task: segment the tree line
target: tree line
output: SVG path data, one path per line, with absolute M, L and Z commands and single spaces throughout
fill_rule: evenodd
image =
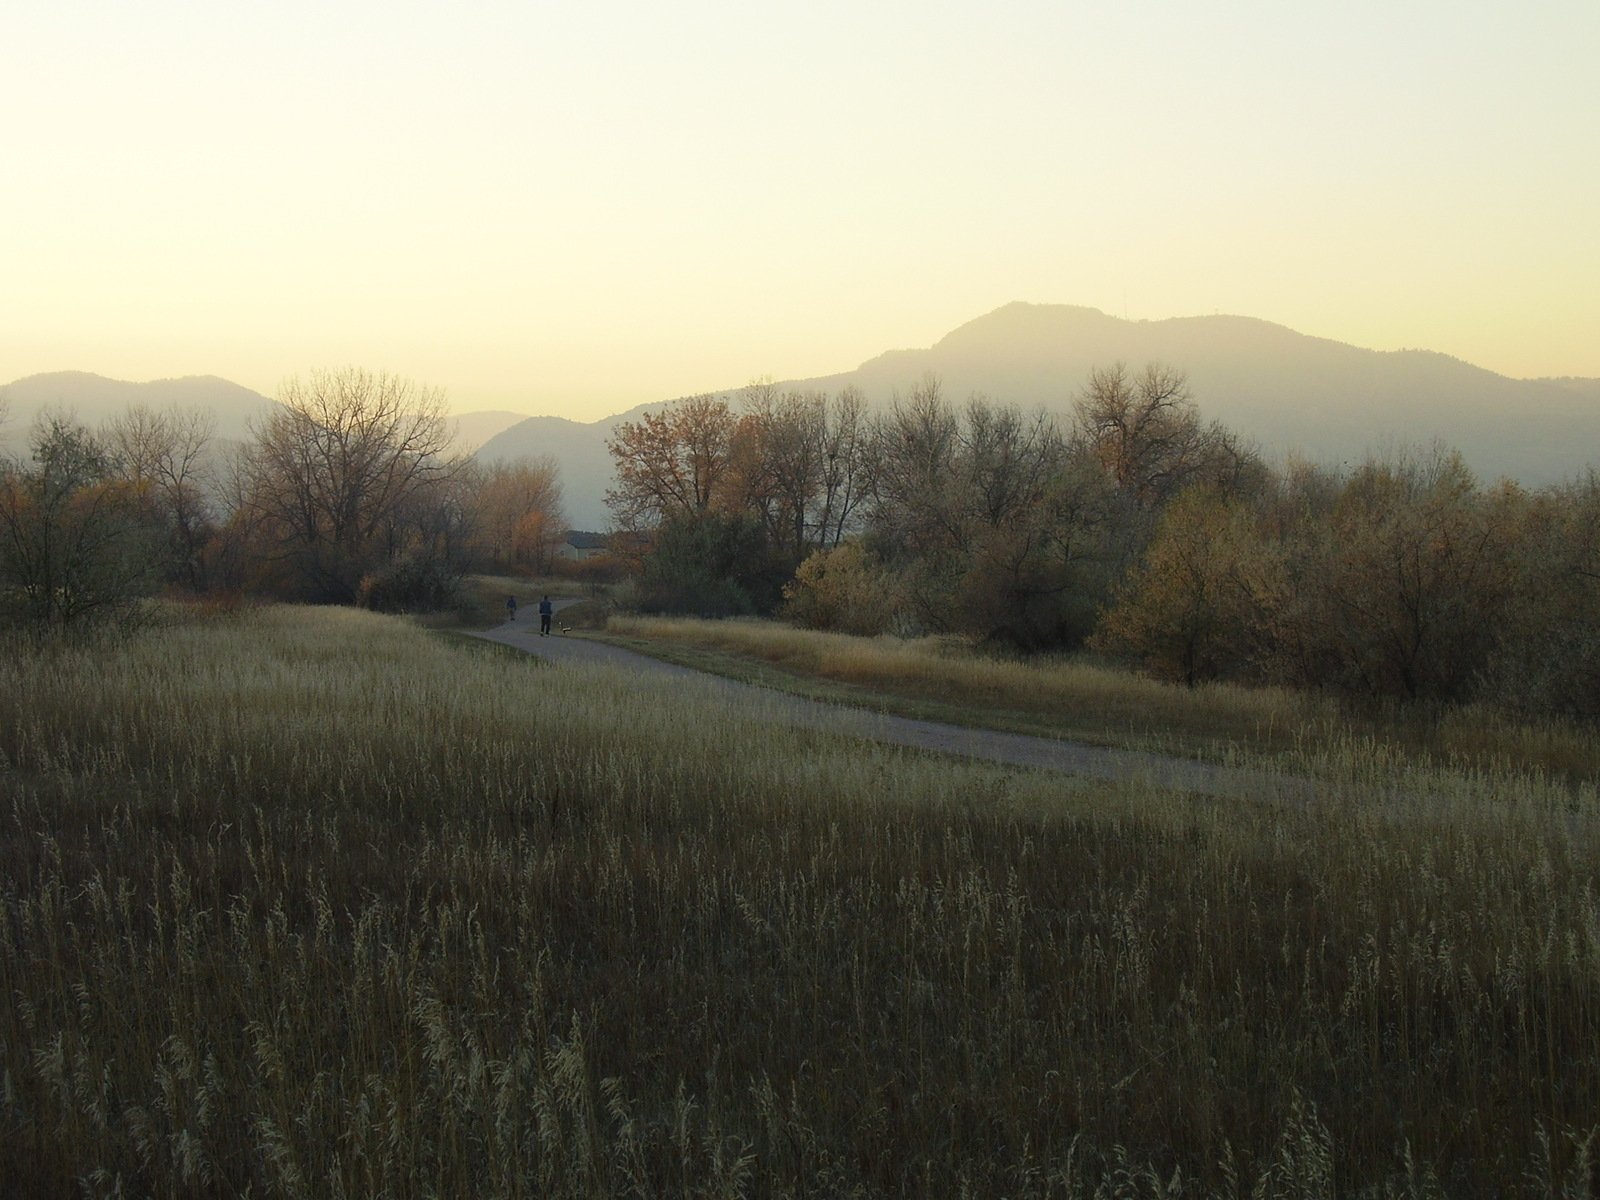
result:
M 1092 372 L 1067 417 L 1030 413 L 977 396 L 956 404 L 928 377 L 875 413 L 854 388 L 828 395 L 753 383 L 740 397 L 690 396 L 617 428 L 612 438 L 614 549 L 634 567 L 627 601 L 643 610 L 720 615 L 781 612 L 802 625 L 862 633 L 952 633 L 1026 652 L 1091 648 L 1188 684 L 1224 679 L 1318 688 L 1369 701 L 1493 701 L 1529 710 L 1600 715 L 1600 476 L 1533 491 L 1505 481 L 1485 487 L 1450 450 L 1399 450 L 1340 468 L 1295 461 L 1271 466 L 1233 431 L 1202 418 L 1181 372 L 1155 364 L 1135 372 L 1119 365 Z M 351 369 L 290 381 L 273 413 L 244 444 L 220 445 L 201 415 L 136 408 L 94 431 L 60 415 L 37 423 L 27 456 L 0 461 L 0 624 L 61 630 L 138 613 L 141 598 L 163 590 L 415 610 L 450 606 L 467 571 L 547 571 L 566 529 L 557 465 L 549 458 L 485 466 L 452 451 L 442 394 L 392 376 Z
M 391 375 L 346 368 L 288 382 L 275 409 L 243 444 L 219 445 L 203 414 L 135 407 L 93 431 L 64 415 L 46 415 L 32 431 L 28 455 L 0 461 L 0 622 L 35 629 L 68 629 L 96 620 L 126 620 L 139 611 L 141 599 L 165 589 L 212 596 L 258 595 L 315 603 L 358 603 L 381 609 L 426 609 L 450 606 L 467 570 L 546 570 L 566 531 L 558 469 L 551 458 L 485 466 L 452 451 L 443 394 Z
M 1181 374 L 1156 365 L 1136 374 L 1120 366 L 1093 373 L 1071 424 L 976 397 L 953 405 L 935 378 L 925 378 L 874 415 L 854 388 L 832 395 L 781 391 L 767 382 L 750 386 L 737 402 L 709 395 L 687 398 L 618 428 L 610 443 L 616 478 L 608 499 L 617 527 L 643 536 L 637 602 L 643 608 L 708 613 L 786 611 L 804 623 L 876 632 L 889 630 L 962 633 L 1031 650 L 1077 644 L 1090 634 L 1098 604 L 1139 554 L 1160 510 L 1185 487 L 1204 482 L 1239 490 L 1266 471 L 1256 456 L 1225 428 L 1202 422 Z
M 1451 450 L 1393 450 L 1352 466 L 1272 465 L 1233 431 L 1203 419 L 1181 372 L 1156 364 L 1135 372 L 1121 365 L 1093 371 L 1064 420 L 975 397 L 956 404 L 928 377 L 873 415 L 853 389 L 831 396 L 752 385 L 739 399 L 693 396 L 619 427 L 610 443 L 616 478 L 607 502 L 638 553 L 631 603 L 645 610 L 719 615 L 776 612 L 812 627 L 860 633 L 953 633 L 1027 652 L 1089 648 L 1189 684 L 1225 679 L 1315 688 L 1366 702 L 1490 700 L 1528 710 L 1600 715 L 1600 480 L 1595 476 L 1532 492 L 1506 480 L 1485 488 Z

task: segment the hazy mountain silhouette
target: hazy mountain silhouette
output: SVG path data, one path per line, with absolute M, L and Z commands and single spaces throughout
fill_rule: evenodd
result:
M 452 442 L 457 450 L 467 453 L 473 453 L 486 442 L 507 429 L 527 419 L 526 413 L 497 410 L 484 410 L 461 414 L 451 418 Z
M 931 373 L 940 379 L 946 398 L 959 403 L 975 392 L 1019 407 L 1069 414 L 1091 371 L 1121 361 L 1136 369 L 1155 361 L 1185 370 L 1204 417 L 1219 419 L 1276 459 L 1292 451 L 1317 462 L 1352 462 L 1393 445 L 1443 443 L 1458 449 L 1486 482 L 1507 475 L 1534 487 L 1578 475 L 1600 459 L 1600 379 L 1514 380 L 1439 353 L 1415 350 L 1379 352 L 1302 334 L 1262 320 L 1227 315 L 1132 322 L 1084 307 L 1013 303 L 959 327 L 928 349 L 889 351 L 846 373 L 782 383 L 785 388 L 833 392 L 853 384 L 880 407 Z M 526 420 L 485 443 L 479 455 L 496 459 L 548 453 L 560 461 L 569 517 L 578 527 L 604 527 L 603 495 L 612 474 L 603 441 L 620 421 L 634 419 L 643 408 L 588 425 L 548 417 Z
M 875 399 L 905 388 L 929 371 L 941 378 L 946 396 L 959 400 L 977 391 L 1001 401 L 1067 413 L 1093 369 L 1121 361 L 1136 369 L 1153 360 L 1184 370 L 1204 417 L 1219 419 L 1275 457 L 1294 450 L 1315 461 L 1348 461 L 1387 444 L 1443 442 L 1458 449 L 1482 478 L 1509 476 L 1532 485 L 1554 482 L 1587 469 L 1600 451 L 1600 380 L 1513 380 L 1442 354 L 1417 350 L 1379 352 L 1302 334 L 1265 321 L 1231 315 L 1128 322 L 1089 308 L 1015 303 L 961 326 L 928 350 L 892 351 L 841 375 L 797 382 L 796 386 L 829 390 L 853 383 Z
M 37 415 L 46 411 L 66 415 L 92 428 L 138 404 L 157 410 L 173 407 L 206 411 L 215 419 L 215 438 L 237 442 L 249 438 L 251 425 L 274 409 L 276 402 L 252 390 L 211 375 L 144 382 L 124 382 L 82 372 L 59 372 L 30 376 L 0 387 L 0 403 L 10 403 L 5 423 L 0 429 L 0 444 L 16 449 L 25 446 Z
M 1227 315 L 1132 322 L 1084 307 L 1013 303 L 961 326 L 927 349 L 891 351 L 838 375 L 784 382 L 781 387 L 832 392 L 853 384 L 881 407 L 931 373 L 941 380 L 946 398 L 959 403 L 976 392 L 1019 407 L 1069 414 L 1092 369 L 1122 361 L 1135 370 L 1152 361 L 1185 370 L 1204 417 L 1221 420 L 1275 459 L 1292 451 L 1318 462 L 1350 462 L 1395 444 L 1440 442 L 1458 449 L 1486 482 L 1507 475 L 1534 487 L 1578 475 L 1600 460 L 1600 378 L 1510 379 L 1443 354 L 1414 350 L 1379 352 L 1302 334 L 1262 320 Z M 241 439 L 274 401 L 214 376 L 127 384 L 78 372 L 33 376 L 0 389 L 11 408 L 0 443 L 20 447 L 37 412 L 50 405 L 94 426 L 133 402 L 203 408 L 216 414 L 218 438 Z M 600 529 L 609 522 L 603 499 L 612 477 L 606 441 L 617 425 L 659 405 L 647 405 L 592 423 L 503 412 L 470 413 L 457 418 L 457 445 L 488 461 L 552 455 L 560 465 L 568 517 L 577 528 Z
M 612 481 L 612 462 L 605 443 L 617 426 L 660 404 L 642 406 L 591 424 L 558 417 L 530 417 L 489 439 L 476 452 L 480 462 L 504 461 L 550 456 L 558 463 L 567 517 L 573 528 L 590 531 L 607 529 L 611 521 L 603 498 Z

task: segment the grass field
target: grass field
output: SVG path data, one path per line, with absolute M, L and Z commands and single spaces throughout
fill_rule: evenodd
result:
M 937 720 L 1215 760 L 1248 759 L 1296 766 L 1313 759 L 1391 756 L 1471 769 L 1544 771 L 1571 784 L 1600 783 L 1600 732 L 1590 725 L 1553 719 L 1523 720 L 1480 707 L 1351 713 L 1324 696 L 1283 688 L 1210 684 L 1189 688 L 1078 660 L 1004 658 L 949 638 L 869 638 L 804 630 L 767 620 L 707 620 L 613 615 L 605 627 L 608 640 L 686 665 L 844 703 L 878 707 Z
M 511 1196 L 1581 1196 L 1593 1192 L 1600 1117 L 1600 828 L 1593 791 L 1503 769 L 1426 767 L 1353 738 L 1314 803 L 1269 807 L 954 763 L 767 724 L 757 706 L 730 708 L 707 691 L 617 672 L 570 673 L 357 611 L 269 609 L 178 622 L 124 642 L 49 649 L 10 645 L 0 660 L 0 1195 Z

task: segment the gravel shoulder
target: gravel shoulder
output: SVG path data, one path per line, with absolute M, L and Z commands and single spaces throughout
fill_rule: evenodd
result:
M 614 645 L 558 634 L 540 637 L 535 612 L 528 619 L 510 622 L 472 635 L 536 655 L 565 670 L 605 666 L 629 671 L 696 681 L 697 686 L 725 694 L 731 703 L 757 706 L 775 720 L 886 744 L 1109 781 L 1142 782 L 1183 791 L 1266 800 L 1305 800 L 1314 792 L 1314 781 L 1265 771 L 1230 767 L 1142 752 L 1092 746 L 1063 740 L 966 727 L 869 711 L 789 695 L 654 659 Z

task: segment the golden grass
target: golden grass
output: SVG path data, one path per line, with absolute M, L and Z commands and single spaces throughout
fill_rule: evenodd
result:
M 1524 775 L 1434 769 L 1351 745 L 1321 752 L 1328 782 L 1313 804 L 1251 805 L 949 762 L 768 724 L 757 706 L 730 707 L 710 690 L 618 672 L 572 672 L 464 649 L 395 620 L 355 612 L 270 609 L 172 627 L 101 647 L 8 647 L 0 673 L 0 1194 L 643 1196 L 1581 1195 L 1592 1189 L 1600 1097 L 1600 832 L 1595 798 Z
M 751 619 L 721 621 L 614 615 L 606 630 L 636 648 L 727 673 L 740 673 L 735 659 L 767 664 L 795 678 L 830 681 L 859 691 L 836 697 L 870 703 L 872 695 L 911 702 L 913 713 L 980 726 L 1050 734 L 1100 744 L 1165 751 L 1227 761 L 1264 758 L 1285 765 L 1354 750 L 1359 755 L 1399 752 L 1444 765 L 1510 770 L 1540 770 L 1573 783 L 1600 781 L 1600 732 L 1591 725 L 1550 719 L 1524 721 L 1480 707 L 1437 714 L 1351 714 L 1324 696 L 1283 688 L 1214 683 L 1189 688 L 1078 660 L 1005 658 L 983 652 L 956 638 L 869 638 L 798 629 L 776 622 Z M 683 650 L 709 651 L 699 658 Z

